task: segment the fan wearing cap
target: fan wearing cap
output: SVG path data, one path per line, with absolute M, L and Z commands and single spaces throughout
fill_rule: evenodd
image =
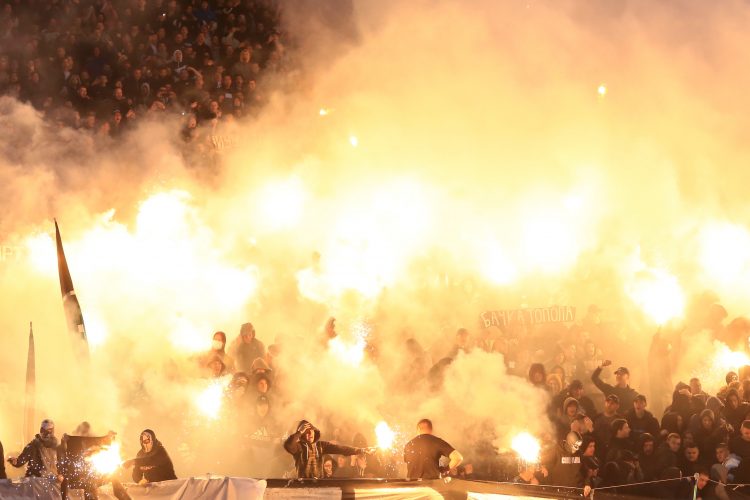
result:
M 622 418 L 618 411 L 620 407 L 619 399 L 615 394 L 610 394 L 605 398 L 604 410 L 602 414 L 598 415 L 594 421 L 594 435 L 596 443 L 596 449 L 597 455 L 600 460 L 604 460 L 611 437 L 612 429 L 612 423 L 615 419 Z
M 632 432 L 632 436 L 635 441 L 639 441 L 641 434 L 648 433 L 654 436 L 659 435 L 660 429 L 659 423 L 652 413 L 646 410 L 647 400 L 643 394 L 638 394 L 634 400 L 633 405 L 625 414 L 627 420 Z
M 620 367 L 614 372 L 616 377 L 616 385 L 613 386 L 602 381 L 600 375 L 603 368 L 611 365 L 613 363 L 609 360 L 605 360 L 592 374 L 591 379 L 594 384 L 607 396 L 613 394 L 618 396 L 621 408 L 628 409 L 633 408 L 633 402 L 638 393 L 629 386 L 629 370 L 625 367 Z
M 55 426 L 52 420 L 46 419 L 41 424 L 40 431 L 30 443 L 26 445 L 19 456 L 9 458 L 8 462 L 15 467 L 19 468 L 26 464 L 27 466 L 25 477 L 47 477 L 55 480 L 61 484 L 63 480 L 63 476 L 59 474 L 57 467 L 57 453 L 58 441 L 54 434 Z

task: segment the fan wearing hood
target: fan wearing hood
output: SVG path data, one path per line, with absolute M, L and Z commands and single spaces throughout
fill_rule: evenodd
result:
M 57 480 L 60 484 L 64 478 L 59 473 L 57 467 L 57 453 L 58 441 L 54 434 L 55 426 L 52 420 L 46 419 L 41 424 L 40 431 L 30 443 L 26 445 L 20 455 L 14 458 L 9 458 L 8 462 L 15 467 L 19 468 L 27 464 L 25 477 L 48 477 Z
M 320 431 L 309 422 L 305 420 L 301 420 L 298 425 L 296 431 L 288 437 L 284 443 L 284 449 L 294 457 L 298 478 L 324 478 L 323 463 L 323 455 L 337 454 L 349 456 L 359 454 L 371 454 L 374 450 L 367 448 L 358 448 L 335 444 L 320 440 Z
M 147 429 L 141 433 L 140 438 L 141 449 L 138 453 L 135 459 L 129 460 L 124 463 L 122 467 L 128 467 L 134 465 L 132 476 L 134 482 L 141 484 L 177 479 L 174 470 L 173 464 L 166 450 L 160 441 L 157 439 L 153 430 Z

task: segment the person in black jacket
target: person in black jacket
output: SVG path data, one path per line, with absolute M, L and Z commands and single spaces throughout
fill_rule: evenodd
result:
M 147 429 L 141 433 L 140 437 L 141 449 L 138 453 L 135 459 L 129 460 L 124 463 L 122 467 L 126 467 L 134 466 L 132 477 L 134 482 L 141 484 L 171 480 L 177 479 L 174 470 L 173 464 L 166 450 L 160 441 L 157 439 L 153 430 Z
M 658 436 L 660 431 L 659 423 L 652 413 L 646 410 L 647 402 L 645 395 L 638 394 L 633 402 L 633 406 L 626 414 L 626 419 L 631 429 L 631 436 L 636 442 L 642 434 L 647 433 L 653 436 Z
M 633 406 L 633 402 L 638 393 L 629 386 L 629 370 L 625 367 L 619 367 L 615 372 L 617 385 L 613 386 L 602 381 L 600 375 L 603 368 L 612 364 L 611 360 L 606 360 L 592 373 L 591 380 L 606 396 L 613 394 L 618 396 L 621 408 L 630 410 Z
M 27 463 L 26 477 L 48 477 L 62 484 L 63 476 L 58 472 L 57 465 L 57 455 L 58 441 L 54 434 L 55 426 L 52 420 L 46 419 L 41 424 L 40 431 L 30 443 L 29 442 L 18 457 L 12 457 L 8 459 L 8 462 L 15 467 L 21 467 Z
M 339 454 L 343 455 L 370 454 L 375 450 L 370 448 L 358 448 L 336 444 L 320 440 L 320 430 L 316 428 L 309 422 L 305 420 L 301 420 L 298 425 L 296 431 L 288 437 L 284 443 L 284 449 L 294 457 L 298 478 L 324 478 L 323 457 L 327 454 Z

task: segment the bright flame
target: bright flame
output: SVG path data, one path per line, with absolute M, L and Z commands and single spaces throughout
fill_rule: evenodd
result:
M 366 340 L 371 329 L 363 322 L 355 324 L 352 328 L 352 332 L 354 339 L 352 343 L 347 343 L 339 336 L 330 339 L 328 343 L 329 351 L 340 360 L 345 363 L 354 366 L 360 366 L 365 356 Z
M 87 458 L 96 472 L 103 475 L 108 475 L 114 473 L 120 466 L 123 462 L 121 455 L 120 443 L 115 442 L 109 446 L 104 447 L 99 451 L 93 454 Z
M 511 447 L 519 456 L 523 460 L 529 463 L 538 463 L 540 459 L 540 454 L 541 448 L 538 440 L 536 439 L 530 434 L 526 432 L 522 432 L 514 437 L 511 442 Z
M 672 320 L 683 316 L 686 305 L 685 295 L 676 277 L 661 269 L 648 269 L 641 272 L 627 288 L 627 293 L 646 315 L 659 325 L 663 325 Z
M 211 381 L 207 387 L 198 393 L 194 401 L 195 405 L 200 412 L 202 414 L 209 419 L 214 420 L 218 418 L 222 407 L 225 389 L 228 384 L 228 380 L 225 376 L 224 378 Z
M 52 275 L 57 272 L 57 257 L 55 241 L 48 233 L 40 233 L 29 237 L 25 241 L 25 245 L 27 252 L 27 257 L 33 269 L 42 274 L 47 275 Z
M 750 234 L 744 226 L 727 223 L 717 223 L 705 227 L 699 235 L 700 245 L 700 262 L 703 269 L 711 278 L 723 284 L 730 284 L 744 281 L 750 268 Z
M 750 365 L 750 358 L 746 353 L 737 351 L 732 351 L 725 345 L 721 345 L 714 358 L 714 366 L 718 368 L 720 372 L 726 372 L 727 370 L 731 370 L 735 371 L 744 366 Z
M 349 138 L 349 143 L 350 143 L 352 147 L 357 147 L 359 143 L 358 137 L 354 135 L 350 135 Z
M 424 251 L 424 240 L 433 223 L 432 198 L 426 186 L 412 179 L 400 179 L 391 181 L 383 185 L 354 193 L 348 210 L 341 211 L 331 229 L 329 238 L 321 250 L 319 263 L 296 273 L 300 292 L 305 296 L 320 303 L 330 303 L 349 291 L 355 291 L 365 298 L 375 298 L 385 287 L 393 284 L 402 277 L 411 258 L 416 254 Z
M 328 115 L 330 111 L 328 109 L 324 108 L 320 108 L 319 113 L 320 116 L 324 116 Z
M 607 91 L 607 86 L 604 84 L 600 84 L 597 89 L 599 96 L 603 97 L 606 95 Z
M 302 180 L 297 175 L 288 179 L 267 184 L 261 191 L 258 197 L 260 211 L 264 224 L 273 229 L 281 229 L 293 227 L 298 224 L 303 214 L 306 200 L 308 196 Z
M 396 434 L 389 426 L 385 421 L 381 421 L 375 426 L 375 431 L 378 449 L 384 450 L 392 448 L 393 446 Z
M 512 261 L 505 254 L 498 244 L 492 243 L 484 251 L 485 255 L 480 259 L 482 275 L 490 282 L 496 285 L 508 285 L 514 282 L 518 279 L 518 272 Z

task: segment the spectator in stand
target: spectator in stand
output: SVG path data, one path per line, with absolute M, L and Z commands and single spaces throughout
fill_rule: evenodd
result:
M 651 481 L 656 479 L 658 475 L 657 465 L 656 444 L 654 436 L 648 433 L 644 433 L 640 435 L 639 442 L 637 449 L 639 463 L 644 476 L 644 481 Z
M 598 456 L 601 462 L 606 457 L 608 444 L 611 439 L 612 423 L 616 418 L 623 418 L 618 412 L 620 406 L 619 399 L 615 394 L 611 394 L 606 397 L 605 401 L 604 412 L 596 417 L 594 421 L 594 436 L 596 440 L 596 445 Z
M 539 363 L 534 363 L 529 367 L 528 378 L 529 380 L 534 387 L 544 388 L 546 384 L 546 371 L 543 364 Z
M 611 423 L 611 437 L 607 447 L 607 453 L 605 462 L 620 461 L 622 458 L 623 451 L 633 451 L 634 448 L 633 441 L 630 436 L 631 430 L 626 420 L 622 418 L 616 418 Z
M 234 342 L 231 351 L 234 358 L 235 358 L 238 369 L 247 373 L 253 373 L 253 365 L 256 359 L 265 357 L 265 346 L 256 336 L 256 332 L 252 323 L 246 323 L 241 326 L 238 338 Z
M 726 403 L 723 414 L 726 419 L 728 424 L 734 429 L 734 433 L 737 434 L 740 432 L 740 427 L 750 411 L 750 405 L 740 401 L 739 395 L 737 389 L 729 389 L 726 393 Z
M 613 363 L 609 360 L 605 360 L 593 373 L 591 377 L 593 383 L 607 396 L 611 394 L 616 394 L 622 407 L 630 409 L 637 394 L 637 392 L 629 386 L 629 370 L 625 367 L 620 367 L 615 371 L 616 381 L 616 385 L 613 386 L 602 381 L 600 375 L 603 368 L 611 365 Z
M 727 425 L 717 421 L 713 411 L 709 409 L 705 409 L 699 415 L 700 427 L 693 434 L 693 439 L 695 443 L 699 448 L 701 456 L 708 460 L 715 455 L 716 446 L 720 443 L 727 442 L 731 436 Z
M 686 445 L 683 451 L 683 457 L 679 464 L 679 467 L 682 472 L 683 476 L 692 476 L 701 469 L 705 467 L 702 462 L 700 455 L 700 451 L 697 445 L 691 443 Z
M 580 411 L 593 418 L 597 413 L 593 402 L 589 397 L 584 394 L 584 390 L 582 382 L 579 380 L 573 380 L 570 384 L 553 399 L 553 404 L 556 408 L 561 407 L 566 398 L 571 397 L 578 401 L 580 407 Z
M 454 359 L 461 353 L 466 353 L 470 352 L 469 337 L 470 339 L 469 332 L 466 328 L 459 328 L 455 335 L 455 342 L 449 353 L 445 356 Z
M 638 394 L 633 402 L 633 406 L 626 414 L 626 418 L 631 429 L 632 436 L 635 441 L 639 440 L 641 434 L 648 433 L 653 436 L 659 436 L 659 421 L 646 409 L 647 401 L 645 395 Z
M 233 358 L 227 354 L 225 349 L 226 345 L 226 334 L 220 330 L 214 333 L 212 341 L 212 346 L 210 351 L 204 355 L 204 363 L 210 363 L 215 359 L 219 359 L 225 367 L 228 373 L 234 373 L 235 369 L 235 366 Z
M 702 390 L 702 386 L 701 382 L 699 378 L 695 377 L 691 378 L 689 384 L 692 396 L 701 395 L 708 399 L 709 395 L 704 391 Z
M 662 477 L 666 470 L 672 468 L 676 468 L 681 459 L 681 438 L 679 434 L 675 433 L 670 433 L 667 437 L 666 441 L 659 447 L 656 453 L 656 465 L 657 477 Z

